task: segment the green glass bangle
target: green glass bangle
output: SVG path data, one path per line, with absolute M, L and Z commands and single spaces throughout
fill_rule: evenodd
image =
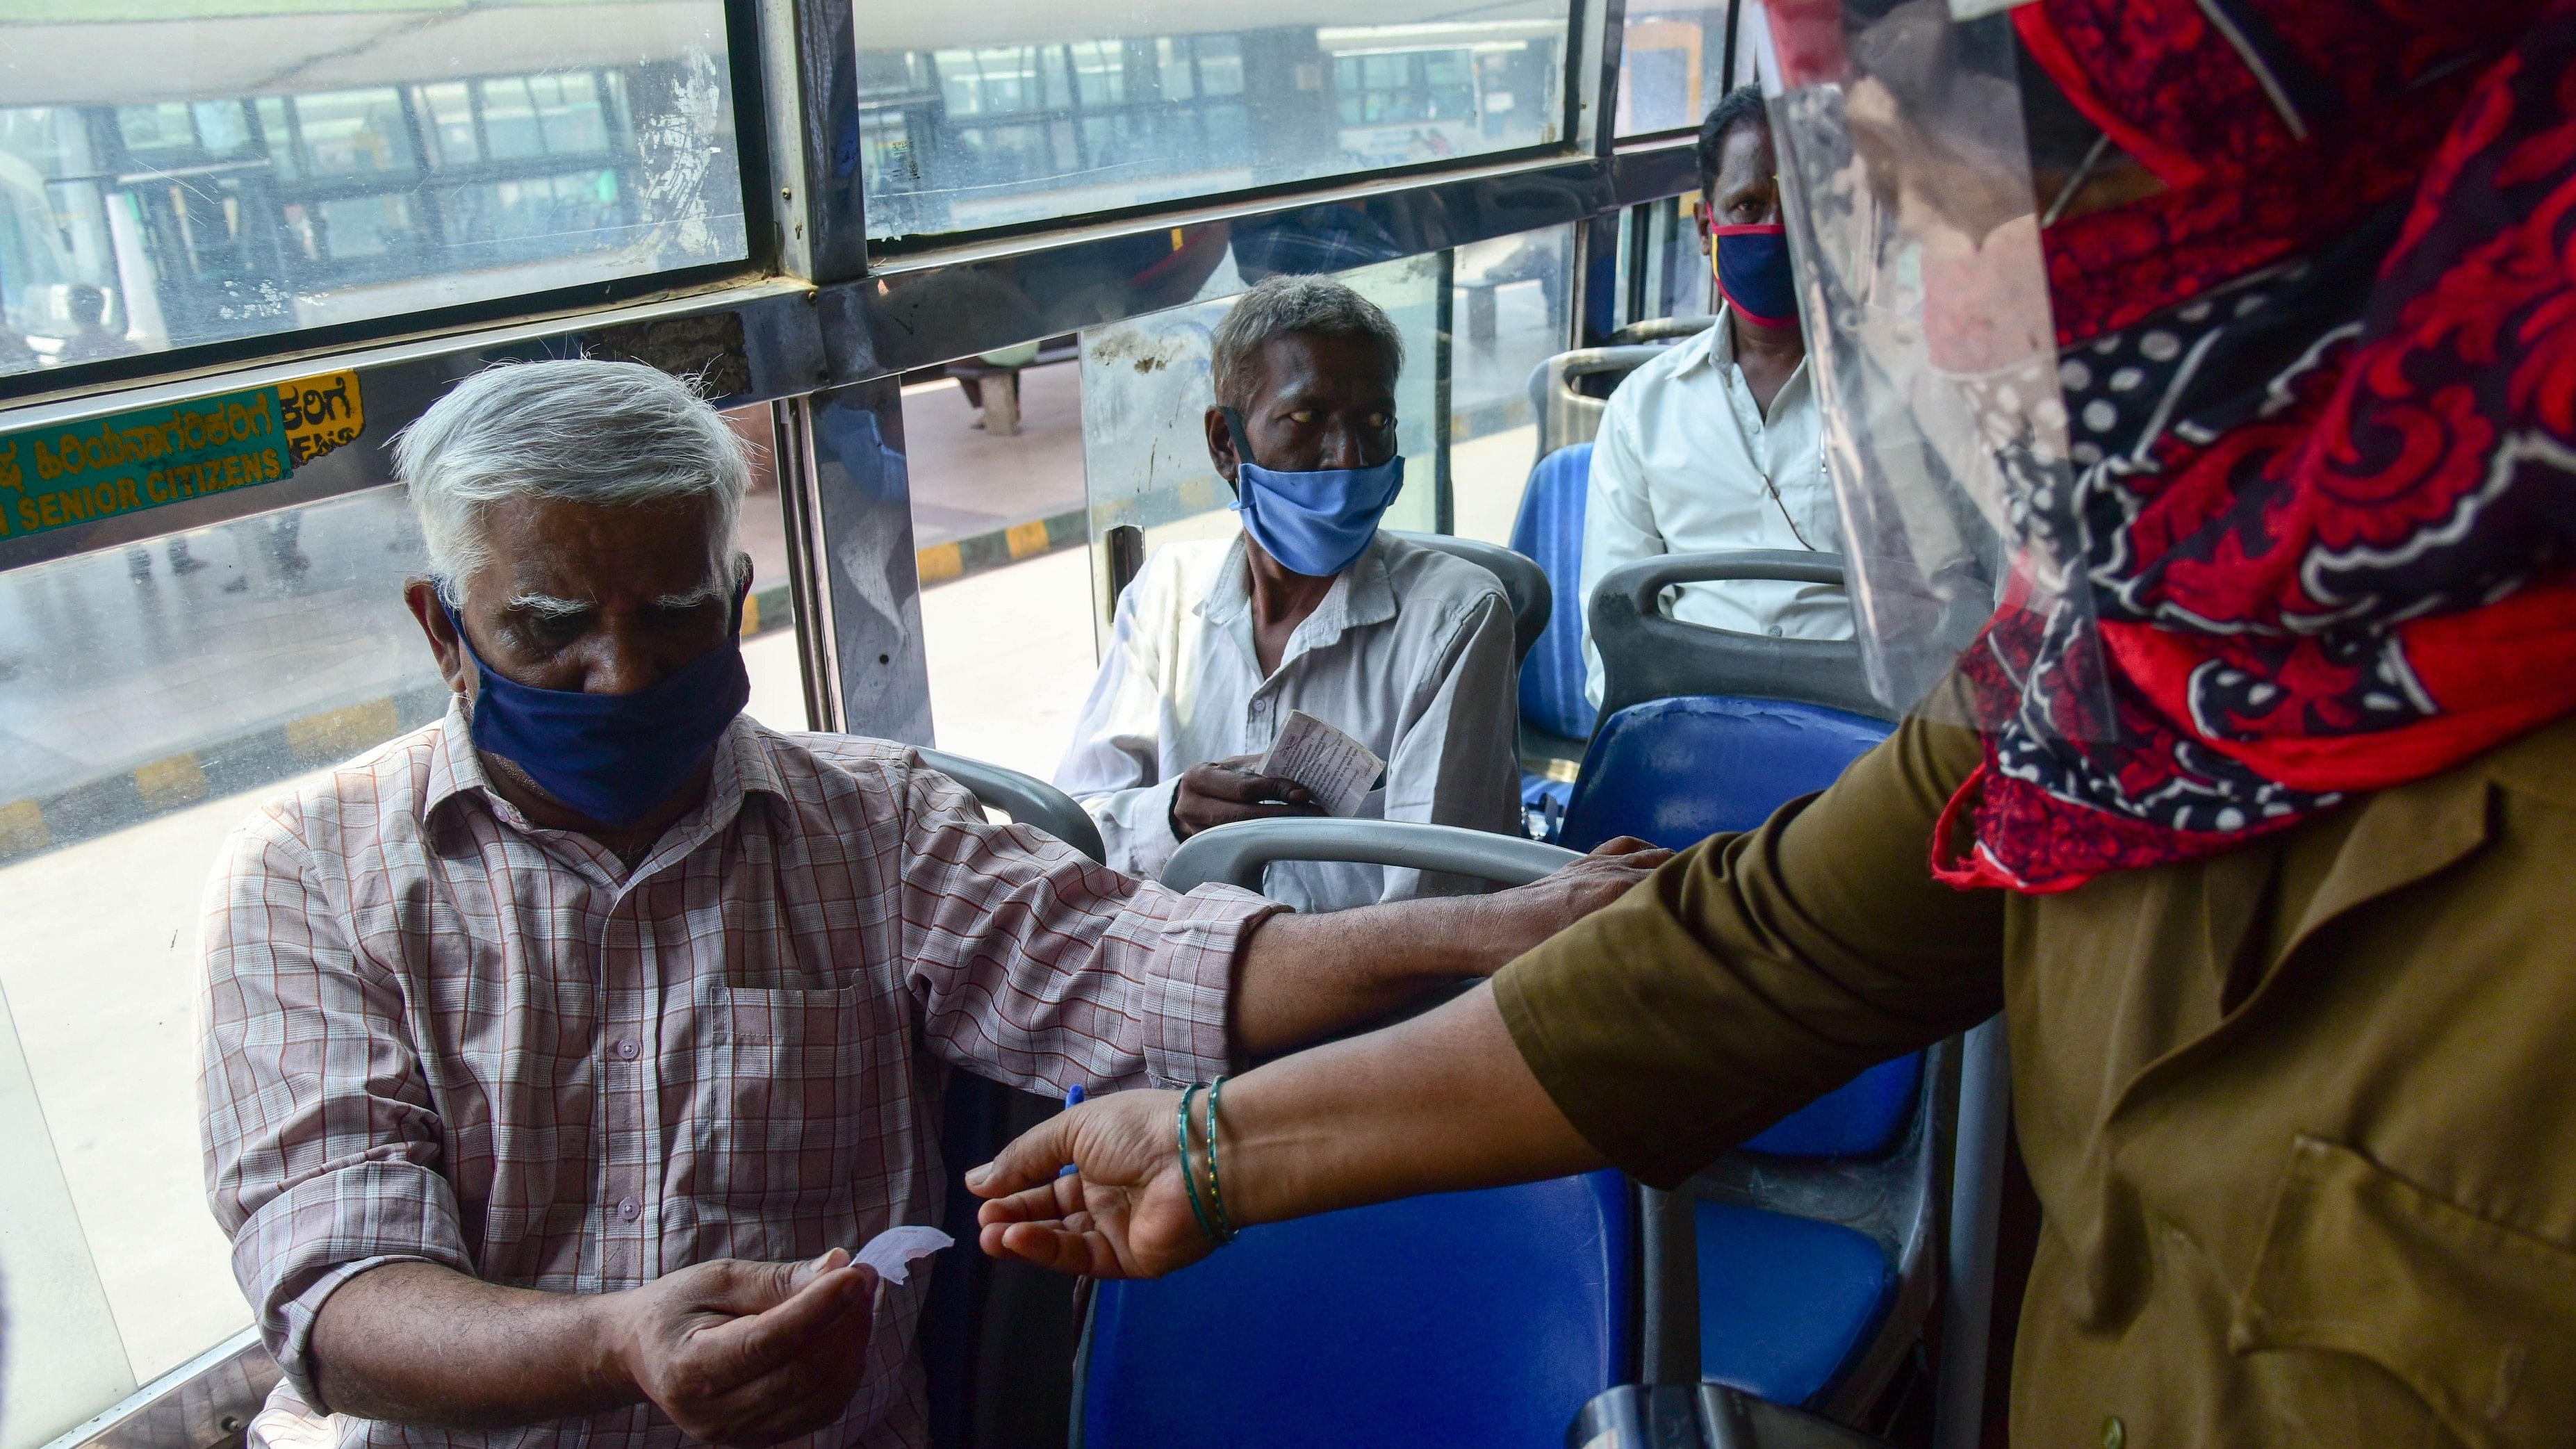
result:
M 1189 1106 L 1192 1095 L 1200 1089 L 1196 1083 L 1184 1088 L 1177 1115 L 1177 1131 L 1181 1169 L 1190 1206 L 1199 1225 L 1213 1244 L 1223 1246 L 1226 1240 L 1211 1220 L 1201 1200 L 1190 1161 L 1189 1140 Z
M 1208 1088 L 1205 1137 L 1209 1180 L 1209 1195 L 1213 1216 L 1222 1241 L 1230 1242 L 1235 1235 L 1224 1210 L 1218 1164 L 1218 1104 L 1222 1086 L 1227 1077 L 1221 1073 Z

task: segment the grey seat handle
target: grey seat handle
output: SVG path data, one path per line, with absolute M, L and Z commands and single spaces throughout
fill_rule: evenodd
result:
M 1097 863 L 1105 863 L 1106 849 L 1095 822 L 1072 798 L 1049 783 L 1018 771 L 929 748 L 917 748 L 915 752 L 924 764 L 956 781 L 986 807 L 1006 812 L 1015 823 L 1026 824 L 1050 834 Z
M 1662 590 L 1679 584 L 1736 580 L 1779 581 L 1841 586 L 1846 582 L 1846 562 L 1841 554 L 1800 550 L 1731 550 L 1658 555 L 1621 565 L 1605 576 L 1595 596 L 1611 593 L 1614 583 L 1619 597 L 1639 616 L 1655 615 Z
M 1658 601 L 1666 588 L 1688 583 L 1758 580 L 1842 586 L 1845 582 L 1845 560 L 1838 554 L 1793 550 L 1739 550 L 1654 556 L 1618 566 L 1602 578 L 1588 601 L 1587 621 L 1606 668 L 1601 718 L 1648 699 L 1701 694 L 1734 694 L 1802 702 L 1882 719 L 1894 716 L 1873 694 L 1857 642 L 1775 638 L 1684 622 L 1661 614 Z
M 1213 881 L 1258 890 L 1265 867 L 1279 860 L 1315 860 L 1391 866 L 1465 875 L 1511 887 L 1537 880 L 1580 858 L 1576 852 L 1534 841 L 1451 826 L 1377 820 L 1298 818 L 1244 821 L 1218 826 L 1190 837 L 1172 856 L 1161 877 L 1166 886 L 1183 892 Z

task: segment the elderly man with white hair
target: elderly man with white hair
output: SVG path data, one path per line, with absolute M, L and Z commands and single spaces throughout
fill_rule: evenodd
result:
M 936 1124 L 947 1066 L 1040 1091 L 1196 1081 L 1382 1013 L 1443 978 L 1483 974 L 1623 889 L 1657 856 L 1599 857 L 1523 891 L 1308 918 L 1223 886 L 1181 894 L 1095 866 L 1032 828 L 990 824 L 969 796 L 901 745 L 771 730 L 739 714 L 748 688 L 735 637 L 749 566 L 734 544 L 747 464 L 721 418 L 677 381 L 633 363 L 563 362 L 496 367 L 460 384 L 401 437 L 394 453 L 426 535 L 432 572 L 405 593 L 455 698 L 447 714 L 267 806 L 234 833 L 210 887 L 204 929 L 204 1135 L 211 1203 L 284 1384 L 342 1445 L 579 1443 L 913 1445 L 927 1437 L 912 1335 L 928 1273 L 883 1282 L 846 1252 L 891 1225 L 934 1221 L 943 1204 Z
M 1301 711 L 1339 729 L 1384 761 L 1383 778 L 1352 807 L 1356 815 L 1518 834 L 1521 824 L 1513 613 L 1497 579 L 1484 568 L 1379 531 L 1406 478 L 1397 446 L 1396 385 L 1405 358 L 1401 334 L 1377 306 L 1330 277 L 1283 275 L 1265 280 L 1236 302 L 1211 339 L 1212 402 L 1202 420 L 1211 464 L 1234 488 L 1243 531 L 1233 538 L 1183 541 L 1160 548 L 1121 595 L 1107 653 L 1055 781 L 1094 815 L 1114 866 L 1159 875 L 1183 839 L 1233 820 L 1322 813 L 1310 782 L 1249 769 Z M 1284 862 L 1270 867 L 1265 888 L 1300 909 L 1332 910 L 1456 889 L 1456 883 L 1410 870 L 1334 862 Z

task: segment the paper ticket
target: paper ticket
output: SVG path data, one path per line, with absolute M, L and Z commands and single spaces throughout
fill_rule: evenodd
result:
M 907 1281 L 911 1262 L 951 1246 L 954 1240 L 942 1230 L 920 1225 L 899 1225 L 879 1233 L 854 1255 L 854 1261 L 872 1267 L 883 1281 L 900 1284 Z
M 1351 817 L 1383 775 L 1384 762 L 1358 740 L 1318 717 L 1301 710 L 1292 711 L 1268 750 L 1254 768 L 1256 773 L 1286 778 L 1308 789 L 1331 816 Z

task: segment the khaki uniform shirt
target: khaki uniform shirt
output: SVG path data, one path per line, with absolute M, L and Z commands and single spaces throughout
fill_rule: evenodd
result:
M 1589 1141 L 1637 1177 L 1665 1187 L 1855 1071 L 2008 1009 L 2016 1125 L 2045 1219 L 2015 1353 L 2012 1428 L 2023 1446 L 2576 1444 L 2576 721 L 2562 721 L 2436 777 L 2380 792 L 2220 858 L 2107 876 L 2053 897 L 1953 891 L 1929 879 L 1926 852 L 1940 808 L 1979 758 L 1971 733 L 1912 721 L 1821 795 L 1788 807 L 1757 832 L 1705 841 L 1617 903 L 1510 966 L 1495 982 L 1505 1021 L 1539 1079 Z

